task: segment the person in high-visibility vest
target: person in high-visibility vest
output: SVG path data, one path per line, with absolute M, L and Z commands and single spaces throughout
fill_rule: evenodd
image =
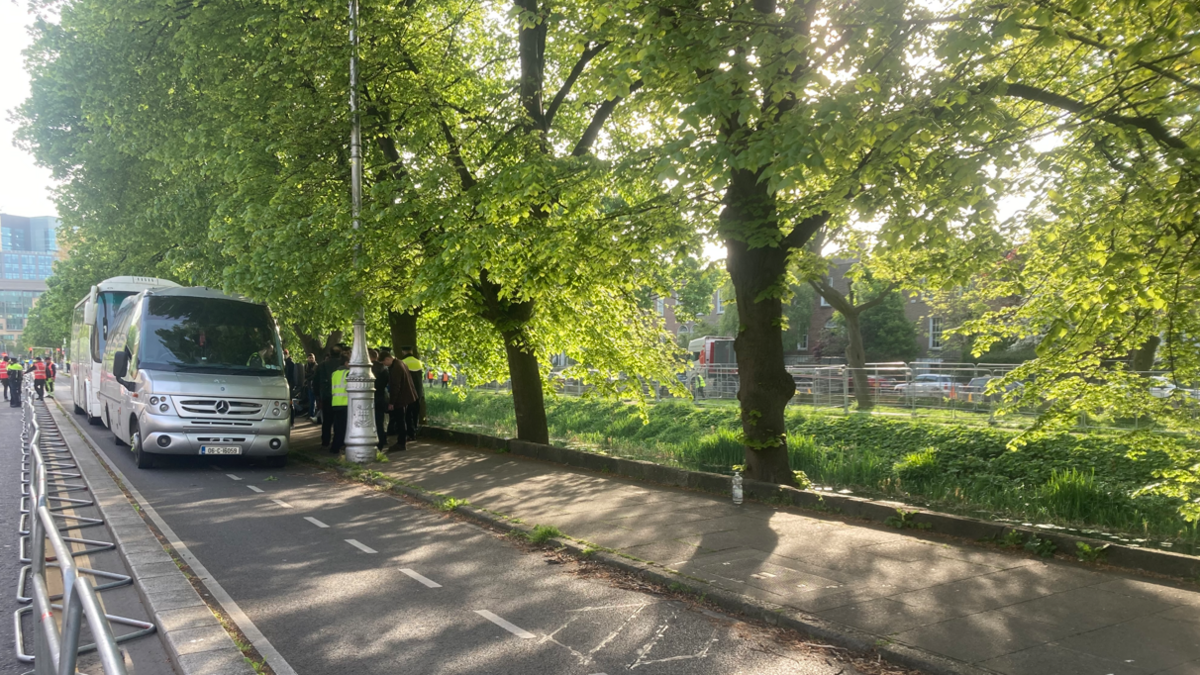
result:
M 8 370 L 9 360 L 7 356 L 3 356 L 0 360 L 0 384 L 3 388 L 3 394 L 4 400 L 9 400 L 9 389 Z
M 706 384 L 703 375 L 698 371 L 694 377 L 693 385 L 694 389 L 694 400 L 699 399 L 705 399 L 705 388 Z
M 56 376 L 57 367 L 52 359 L 48 359 L 46 363 L 47 376 L 46 383 L 47 396 L 53 397 L 54 391 L 54 384 Z
M 21 383 L 24 369 L 16 358 L 9 361 L 6 369 L 8 376 L 7 380 L 10 394 L 10 407 L 21 407 Z
M 424 367 L 421 361 L 416 357 L 412 346 L 401 346 L 402 361 L 410 372 L 414 388 L 417 395 L 417 400 L 415 404 L 407 406 L 405 410 L 405 426 L 408 440 L 415 440 L 419 422 L 424 417 L 425 397 L 423 386 L 423 372 Z
M 335 455 L 342 450 L 345 444 L 348 418 L 348 397 L 346 385 L 349 357 L 344 352 L 341 356 L 341 365 L 332 373 L 331 386 L 330 411 L 333 415 L 333 436 L 329 451 Z
M 441 377 L 441 384 L 443 389 L 448 387 L 450 376 L 448 372 L 442 372 Z
M 34 376 L 34 385 L 37 396 L 37 400 L 43 400 L 44 398 L 47 373 L 46 365 L 39 355 L 25 372 L 32 372 Z

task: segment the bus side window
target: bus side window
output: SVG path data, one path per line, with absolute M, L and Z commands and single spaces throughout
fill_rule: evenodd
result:
M 128 378 L 131 379 L 137 375 L 137 367 L 139 348 L 139 335 L 140 331 L 139 320 L 132 320 L 126 334 L 125 348 L 131 355 L 128 368 Z

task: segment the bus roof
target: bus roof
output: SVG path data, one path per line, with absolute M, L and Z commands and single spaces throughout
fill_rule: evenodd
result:
M 219 290 L 201 286 L 193 287 L 186 287 L 175 286 L 166 288 L 152 290 L 146 295 L 156 297 L 194 297 L 231 300 L 259 305 L 264 304 L 238 294 L 227 294 Z
M 164 288 L 179 287 L 178 283 L 163 279 L 151 277 L 131 276 L 120 276 L 107 279 L 97 284 L 99 292 L 112 291 L 140 291 L 149 288 Z
M 159 288 L 180 287 L 177 283 L 168 280 L 152 277 L 130 276 L 119 276 L 100 281 L 95 287 L 99 293 L 112 292 L 130 292 L 135 293 L 148 289 Z M 92 296 L 89 290 L 89 294 L 76 303 L 76 308 L 85 305 Z

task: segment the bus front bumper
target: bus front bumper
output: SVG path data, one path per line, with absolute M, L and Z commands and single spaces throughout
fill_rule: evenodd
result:
M 258 420 L 253 427 L 206 429 L 187 428 L 179 418 L 145 415 L 140 423 L 143 434 L 143 448 L 147 453 L 170 455 L 237 455 L 258 457 L 286 455 L 289 450 L 290 420 Z

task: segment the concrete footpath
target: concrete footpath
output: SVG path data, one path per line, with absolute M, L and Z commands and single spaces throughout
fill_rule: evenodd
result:
M 726 498 L 438 442 L 419 441 L 369 468 L 422 489 L 469 501 L 470 505 L 520 519 L 527 526 L 551 524 L 567 535 L 680 575 L 681 582 L 696 580 L 832 631 L 871 639 L 875 645 L 903 646 L 948 660 L 949 670 L 1027 675 L 1128 674 L 1200 675 L 1200 586 L 1183 585 L 949 539 L 915 534 L 814 513 L 749 502 L 737 507 Z M 317 458 L 331 457 L 319 447 L 318 427 L 300 421 L 293 432 L 293 450 Z

